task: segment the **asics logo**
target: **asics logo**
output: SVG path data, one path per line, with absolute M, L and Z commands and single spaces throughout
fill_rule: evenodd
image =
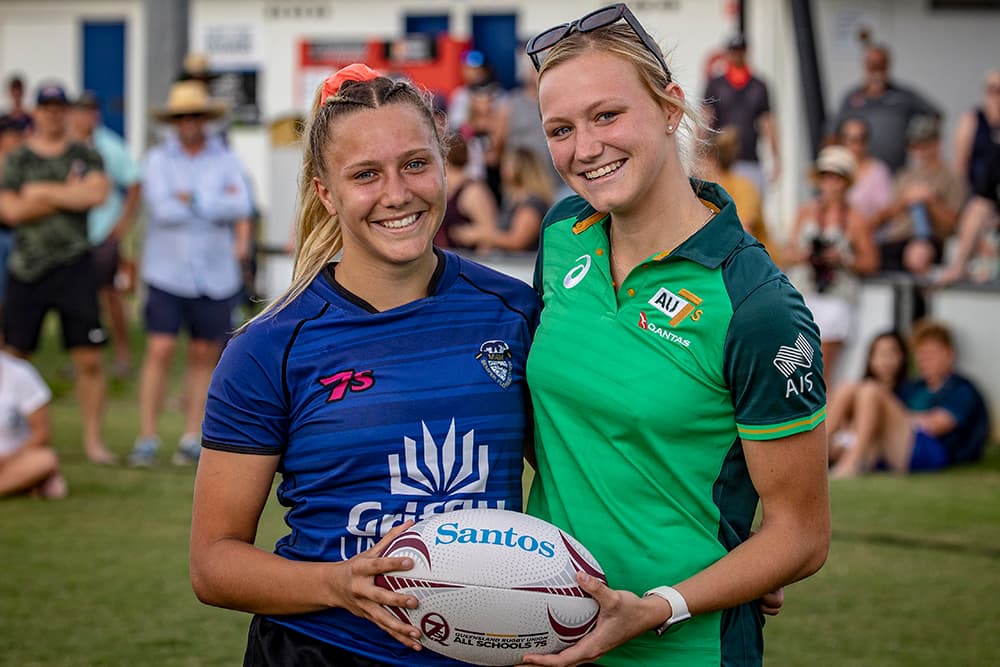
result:
M 799 333 L 796 339 L 793 347 L 783 345 L 779 347 L 778 351 L 773 361 L 774 366 L 787 378 L 791 376 L 797 368 L 810 368 L 812 365 L 814 353 L 813 349 L 805 338 L 803 334 Z
M 582 255 L 575 260 L 578 264 L 569 270 L 564 278 L 563 284 L 566 289 L 571 289 L 578 285 L 588 273 L 592 262 L 590 255 Z

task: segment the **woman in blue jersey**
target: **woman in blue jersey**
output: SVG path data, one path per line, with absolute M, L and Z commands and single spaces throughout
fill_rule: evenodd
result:
M 539 72 L 539 99 L 543 126 L 555 168 L 577 195 L 558 202 L 547 215 L 541 232 L 536 286 L 543 298 L 543 315 L 529 355 L 528 376 L 534 408 L 537 471 L 527 511 L 555 523 L 585 544 L 603 566 L 611 588 L 581 573 L 578 581 L 602 606 L 594 631 L 558 655 L 526 655 L 526 664 L 575 665 L 600 659 L 600 665 L 705 667 L 759 665 L 763 659 L 761 595 L 814 573 L 825 561 L 829 540 L 824 388 L 818 332 L 802 299 L 755 239 L 744 231 L 730 197 L 717 185 L 688 177 L 682 136 L 696 133 L 697 119 L 655 41 L 621 2 L 538 34 L 526 48 Z M 751 531 L 758 503 L 762 508 L 760 526 Z
M 191 577 L 197 597 L 210 604 L 254 613 L 244 665 L 452 665 L 456 662 L 420 648 L 418 629 L 397 619 L 385 606 L 415 607 L 418 599 L 376 587 L 376 574 L 412 567 L 408 558 L 378 558 L 381 547 L 412 522 L 435 513 L 473 507 L 521 509 L 522 451 L 531 429 L 524 371 L 527 352 L 537 317 L 537 297 L 528 286 L 431 245 L 445 210 L 444 150 L 430 99 L 410 84 L 380 76 L 363 65 L 351 65 L 328 79 L 317 93 L 306 130 L 293 282 L 289 289 L 230 342 L 212 379 L 203 428 L 203 449 L 195 488 L 191 545 Z M 276 472 L 282 476 L 277 495 L 290 530 L 270 552 L 254 546 L 255 533 Z

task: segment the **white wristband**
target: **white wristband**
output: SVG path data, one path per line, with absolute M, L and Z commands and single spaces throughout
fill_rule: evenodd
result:
M 656 596 L 665 600 L 671 605 L 671 616 L 661 625 L 655 629 L 656 635 L 661 636 L 672 626 L 692 618 L 685 599 L 681 593 L 675 589 L 669 586 L 660 586 L 652 589 L 644 593 L 643 597 Z

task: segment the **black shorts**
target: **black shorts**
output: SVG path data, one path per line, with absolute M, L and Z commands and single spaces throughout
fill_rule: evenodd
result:
M 223 343 L 235 327 L 232 318 L 238 299 L 239 293 L 224 299 L 212 299 L 204 296 L 191 298 L 177 296 L 147 284 L 147 296 L 144 312 L 144 319 L 147 332 L 177 336 L 185 327 L 193 339 Z
M 29 354 L 36 349 L 43 321 L 48 311 L 53 308 L 59 313 L 64 348 L 102 346 L 107 340 L 107 335 L 100 322 L 98 300 L 98 288 L 91 254 L 87 253 L 69 264 L 56 268 L 35 282 L 22 282 L 11 274 L 9 278 L 3 321 L 3 331 L 6 344 L 23 354 Z
M 120 244 L 118 240 L 108 239 L 101 244 L 93 248 L 92 254 L 97 283 L 100 288 L 109 287 L 113 287 L 120 260 Z
M 256 615 L 250 624 L 247 647 L 243 663 L 244 667 L 389 667 L 385 664 L 366 659 L 278 624 L 264 617 Z

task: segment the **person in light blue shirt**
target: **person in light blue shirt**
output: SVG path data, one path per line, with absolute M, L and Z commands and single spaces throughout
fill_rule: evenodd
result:
M 143 195 L 148 211 L 141 275 L 148 293 L 144 314 L 148 345 L 140 379 L 140 432 L 129 461 L 132 466 L 154 465 L 160 443 L 157 433 L 157 423 L 168 373 L 181 327 L 190 332 L 187 358 L 184 432 L 172 461 L 179 465 L 195 463 L 200 455 L 200 430 L 208 384 L 231 325 L 232 313 L 242 288 L 241 253 L 234 228 L 250 217 L 252 207 L 243 170 L 237 158 L 218 137 L 206 134 L 205 123 L 224 114 L 224 108 L 211 100 L 202 81 L 188 80 L 173 84 L 165 107 L 154 113 L 158 119 L 171 125 L 175 133 L 149 151 L 143 169 Z
M 99 97 L 92 91 L 84 91 L 74 102 L 69 124 L 71 136 L 77 141 L 95 148 L 102 157 L 111 186 L 104 203 L 88 212 L 88 237 L 93 247 L 92 256 L 97 276 L 101 300 L 110 323 L 114 360 L 112 372 L 116 377 L 125 377 L 131 373 L 132 365 L 128 334 L 128 325 L 122 293 L 129 285 L 121 284 L 120 271 L 121 259 L 121 241 L 132 225 L 139 210 L 141 183 L 141 171 L 137 161 L 133 159 L 124 140 L 116 133 L 101 123 Z

